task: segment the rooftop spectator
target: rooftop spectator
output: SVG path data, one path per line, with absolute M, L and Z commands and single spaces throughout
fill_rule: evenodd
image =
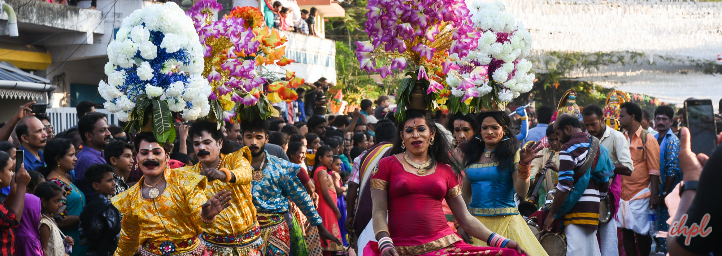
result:
M 307 22 L 305 21 L 308 19 L 309 15 L 309 11 L 305 9 L 304 9 L 302 10 L 301 11 L 301 20 L 300 20 L 295 24 L 296 30 L 296 32 L 301 33 L 307 35 L 309 35 L 309 26 Z

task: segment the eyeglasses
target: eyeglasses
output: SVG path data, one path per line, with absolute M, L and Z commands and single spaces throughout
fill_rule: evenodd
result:
M 52 125 L 45 125 L 44 128 L 44 130 L 48 131 L 49 130 L 54 130 L 54 126 Z

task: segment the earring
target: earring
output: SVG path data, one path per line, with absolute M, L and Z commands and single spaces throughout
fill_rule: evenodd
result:
M 402 141 L 402 145 L 401 146 L 402 150 L 405 150 L 405 141 Z
M 434 138 L 433 136 L 430 140 L 430 145 L 433 145 L 434 143 Z

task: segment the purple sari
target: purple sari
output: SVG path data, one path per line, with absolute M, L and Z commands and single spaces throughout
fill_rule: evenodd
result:
M 16 231 L 16 251 L 17 255 L 43 255 L 43 248 L 39 239 L 39 226 L 41 215 L 41 200 L 35 195 L 26 193 L 24 207 L 22 217 L 19 225 Z

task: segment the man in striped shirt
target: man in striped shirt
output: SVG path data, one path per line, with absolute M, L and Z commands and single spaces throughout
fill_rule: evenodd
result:
M 580 123 L 578 119 L 568 114 L 562 114 L 554 124 L 554 132 L 559 138 L 560 142 L 564 143 L 559 154 L 560 163 L 559 168 L 559 175 L 556 194 L 547 216 L 555 216 L 562 219 L 567 240 L 567 255 L 584 255 L 597 256 L 601 255 L 596 235 L 599 223 L 599 206 L 600 198 L 606 195 L 608 188 L 608 177 L 601 176 L 597 173 L 591 173 L 590 169 L 594 170 L 596 164 L 589 168 L 582 167 L 589 157 L 600 156 L 589 161 L 609 161 L 607 150 L 603 150 L 598 141 L 594 144 L 586 132 L 582 132 Z M 544 228 L 549 231 L 554 218 L 546 218 Z M 590 146 L 598 146 L 597 154 L 590 155 Z M 588 182 L 587 186 L 583 187 L 584 182 Z M 574 204 L 573 199 L 578 199 Z M 567 206 L 570 202 L 574 205 Z M 581 187 L 575 187 L 579 183 Z

